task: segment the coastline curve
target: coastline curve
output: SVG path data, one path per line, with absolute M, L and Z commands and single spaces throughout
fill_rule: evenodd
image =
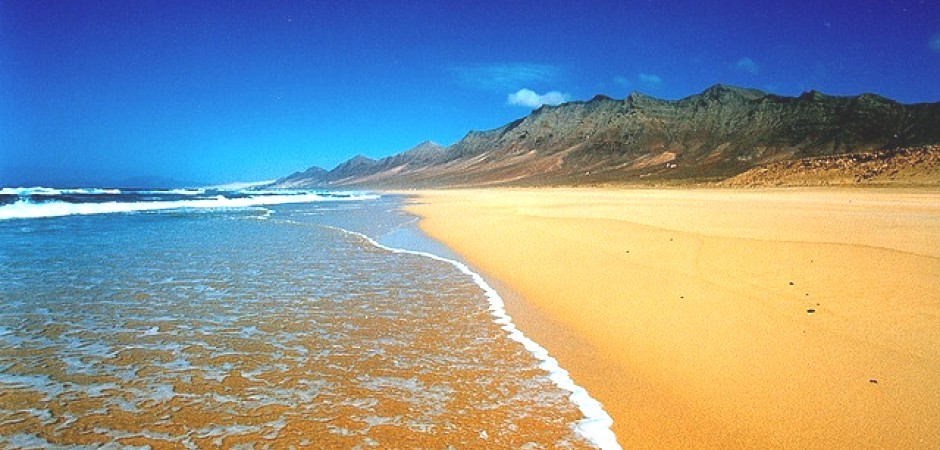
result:
M 359 238 L 377 248 L 394 253 L 417 255 L 450 264 L 463 274 L 469 276 L 476 285 L 481 288 L 489 304 L 489 309 L 494 318 L 494 322 L 507 332 L 510 339 L 519 343 L 539 361 L 538 367 L 548 372 L 549 379 L 558 387 L 569 392 L 569 398 L 585 417 L 574 424 L 575 431 L 594 445 L 603 450 L 618 450 L 622 448 L 611 428 L 613 421 L 612 417 L 603 409 L 603 405 L 589 394 L 586 389 L 576 384 L 569 374 L 548 351 L 517 328 L 506 311 L 504 301 L 497 291 L 485 281 L 481 275 L 475 272 L 467 265 L 459 261 L 443 257 L 429 252 L 391 247 L 380 243 L 366 234 L 334 226 L 324 225 L 324 227 L 336 230 Z

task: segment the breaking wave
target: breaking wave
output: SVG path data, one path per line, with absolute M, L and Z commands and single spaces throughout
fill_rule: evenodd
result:
M 89 188 L 85 189 L 58 189 L 34 187 L 30 188 L 3 188 L 0 194 L 19 197 L 14 201 L 0 205 L 0 220 L 21 219 L 116 213 L 125 213 L 162 210 L 243 208 L 271 205 L 333 201 L 350 201 L 376 199 L 378 195 L 352 192 L 338 193 L 306 191 L 270 191 L 257 192 L 246 190 L 223 192 L 198 189 L 177 189 L 158 191 L 121 191 L 114 189 Z M 89 196 L 108 195 L 107 201 L 75 199 L 74 196 Z M 33 196 L 42 196 L 38 200 Z

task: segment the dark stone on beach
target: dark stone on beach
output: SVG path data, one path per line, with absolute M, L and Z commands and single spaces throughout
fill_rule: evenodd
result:
M 878 384 L 878 380 L 876 379 L 871 379 L 870 378 L 869 383 L 874 384 Z
M 793 286 L 794 284 L 793 280 L 792 282 L 791 280 L 789 283 L 790 286 Z
M 812 308 L 806 310 L 807 313 L 812 314 L 816 312 L 816 310 Z

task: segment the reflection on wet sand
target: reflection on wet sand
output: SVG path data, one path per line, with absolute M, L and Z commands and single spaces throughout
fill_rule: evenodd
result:
M 494 323 L 478 287 L 451 266 L 413 255 L 395 254 L 373 247 L 360 238 L 332 229 L 247 220 L 230 222 L 242 237 L 237 245 L 222 236 L 201 253 L 178 259 L 187 244 L 168 245 L 166 254 L 147 264 L 127 253 L 104 265 L 85 261 L 85 268 L 107 266 L 114 271 L 68 269 L 41 288 L 23 283 L 6 289 L 11 298 L 28 294 L 46 300 L 14 303 L 0 318 L 0 441 L 11 447 L 118 444 L 158 448 L 229 447 L 254 443 L 256 447 L 507 448 L 589 448 L 571 427 L 581 416 L 562 391 L 551 383 L 534 358 Z M 86 283 L 62 283 L 70 274 Z

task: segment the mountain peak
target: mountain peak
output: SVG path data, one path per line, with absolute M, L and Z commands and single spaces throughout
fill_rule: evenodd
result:
M 767 96 L 765 92 L 755 89 L 738 87 L 736 86 L 721 84 L 720 83 L 709 87 L 700 93 L 697 97 L 708 99 L 724 99 L 737 97 L 749 100 L 753 100 Z
M 346 164 L 351 165 L 371 164 L 375 162 L 375 160 L 366 156 L 361 154 L 358 154 L 346 162 Z
M 637 91 L 633 91 L 627 96 L 625 100 L 626 104 L 634 107 L 639 106 L 643 106 L 652 105 L 663 102 L 663 100 L 657 98 Z
M 375 165 L 377 161 L 361 154 L 358 154 L 352 158 L 338 165 L 333 171 L 346 172 L 353 170 L 358 170 L 365 167 L 370 167 Z
M 360 155 L 326 173 L 315 169 L 306 176 L 308 185 L 416 187 L 515 184 L 567 184 L 722 179 L 767 163 L 902 147 L 940 144 L 940 103 L 906 105 L 872 94 L 844 97 L 828 96 L 812 90 L 797 97 L 767 94 L 759 90 L 718 84 L 680 100 L 663 100 L 635 91 L 621 101 L 598 95 L 589 100 L 543 107 L 522 118 L 490 130 L 468 132 L 463 139 L 446 148 L 426 140 L 408 151 L 376 161 Z M 291 180 L 296 186 L 305 180 Z
M 420 143 L 414 147 L 400 154 L 400 155 L 405 157 L 405 159 L 410 161 L 427 159 L 437 157 L 445 151 L 445 147 L 441 146 L 433 141 L 428 140 Z
M 595 102 L 615 101 L 614 99 L 606 95 L 602 94 L 597 94 L 588 101 L 588 103 Z
M 444 147 L 430 140 L 425 140 L 417 145 L 408 151 L 423 150 L 434 150 L 443 149 Z
M 818 91 L 814 89 L 815 90 L 804 91 L 799 97 L 800 99 L 805 100 L 819 101 L 828 98 L 829 96 Z

